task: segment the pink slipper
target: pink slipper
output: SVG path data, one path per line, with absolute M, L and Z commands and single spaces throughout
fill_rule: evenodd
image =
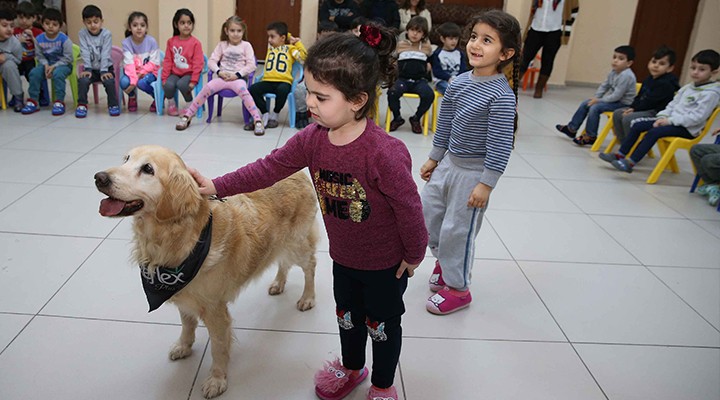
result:
M 458 291 L 449 287 L 445 287 L 429 298 L 426 304 L 426 308 L 428 312 L 438 315 L 444 315 L 449 314 L 469 306 L 472 300 L 472 297 L 469 290 L 465 292 Z
M 392 386 L 386 389 L 382 389 L 375 387 L 373 384 L 370 388 L 367 396 L 367 400 L 398 400 L 397 390 Z
M 441 290 L 445 287 L 445 283 L 442 277 L 442 270 L 439 261 L 436 260 L 435 267 L 433 271 L 429 280 L 429 287 L 432 292 L 437 292 Z
M 364 366 L 359 375 L 353 376 L 352 371 L 342 366 L 340 360 L 336 358 L 333 362 L 326 361 L 323 369 L 317 372 L 315 376 L 315 391 L 317 396 L 323 400 L 339 400 L 345 397 L 367 377 L 368 373 L 368 369 Z

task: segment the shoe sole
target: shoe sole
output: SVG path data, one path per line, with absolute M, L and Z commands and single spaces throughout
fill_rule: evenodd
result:
M 458 311 L 466 308 L 470 306 L 471 302 L 468 303 L 464 305 L 453 309 L 446 312 L 444 312 L 440 310 L 434 306 L 426 305 L 426 310 L 432 314 L 437 315 L 446 315 L 451 314 Z

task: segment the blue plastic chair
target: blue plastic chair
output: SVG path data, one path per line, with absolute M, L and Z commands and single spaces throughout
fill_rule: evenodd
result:
M 290 92 L 287 99 L 290 128 L 295 128 L 296 118 L 296 107 L 294 95 L 295 90 L 298 84 L 302 79 L 304 75 L 303 65 L 300 62 L 294 61 L 292 69 L 293 80 Z M 276 95 L 272 93 L 265 93 L 264 96 L 270 110 L 269 100 L 276 98 Z M 261 80 L 264 73 L 264 68 L 256 78 L 254 82 L 258 82 Z
M 218 97 L 218 102 L 217 117 L 222 117 L 223 99 L 227 98 L 237 97 L 237 94 L 233 91 L 229 89 L 224 89 L 210 96 L 209 96 L 207 101 L 208 107 L 208 115 L 206 123 L 211 123 L 215 104 L 215 97 Z M 250 121 L 252 117 L 249 112 L 243 104 L 242 108 L 243 112 L 243 118 L 245 125 Z M 254 72 L 249 74 L 247 80 L 249 86 L 254 80 Z M 211 81 L 213 77 L 213 72 L 209 70 L 207 82 Z
M 162 73 L 162 65 L 158 71 L 158 79 L 154 82 L 152 84 L 154 91 L 156 107 L 156 111 L 158 115 L 162 115 L 164 106 L 164 92 L 161 79 Z M 197 84 L 193 90 L 194 97 L 196 97 L 203 88 L 203 75 L 208 73 L 208 60 L 207 56 L 204 56 L 204 65 Z M 196 116 L 198 118 L 202 118 L 204 106 L 197 109 Z M 179 94 L 177 90 L 174 96 L 175 104 L 179 104 Z M 161 50 L 160 59 L 164 61 L 165 54 Z

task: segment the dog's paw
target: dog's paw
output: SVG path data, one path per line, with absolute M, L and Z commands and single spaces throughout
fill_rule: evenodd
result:
M 298 310 L 303 311 L 309 310 L 315 306 L 315 299 L 314 297 L 304 298 L 306 297 L 301 297 L 296 304 Z
M 188 357 L 192 352 L 192 346 L 184 346 L 176 342 L 171 348 L 169 352 L 169 358 L 174 361 Z
M 274 281 L 270 286 L 267 292 L 271 295 L 278 295 L 284 292 L 285 286 L 285 284 L 277 281 Z
M 227 388 L 227 379 L 210 376 L 205 381 L 202 386 L 203 395 L 206 399 L 210 399 L 218 396 L 225 392 Z

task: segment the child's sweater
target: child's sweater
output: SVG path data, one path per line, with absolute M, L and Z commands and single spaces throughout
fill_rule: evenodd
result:
M 643 82 L 640 90 L 630 106 L 635 111 L 643 111 L 652 110 L 657 112 L 665 108 L 672 99 L 675 93 L 679 88 L 678 80 L 676 76 L 670 73 L 667 73 L 654 79 L 651 74 Z
M 248 42 L 242 41 L 237 45 L 232 45 L 225 41 L 220 41 L 212 53 L 208 61 L 208 67 L 216 76 L 219 71 L 227 71 L 233 73 L 238 73 L 246 79 L 248 75 L 256 70 L 256 62 L 252 45 Z
M 416 80 L 422 79 L 427 77 L 427 65 L 428 59 L 432 54 L 432 48 L 429 41 L 422 41 L 416 44 L 404 38 L 398 42 L 396 51 L 398 55 L 399 78 L 403 79 Z
M 615 70 L 611 70 L 606 79 L 598 88 L 594 97 L 604 102 L 608 103 L 619 102 L 625 105 L 630 105 L 635 97 L 636 93 L 636 77 L 630 68 L 627 68 L 618 74 Z
M 294 44 L 287 44 L 276 47 L 269 47 L 266 54 L 264 70 L 262 80 L 270 82 L 283 82 L 291 84 L 293 80 L 292 69 L 294 62 L 304 62 L 308 52 L 300 40 Z
M 663 118 L 667 118 L 673 125 L 685 127 L 693 136 L 697 136 L 702 129 L 706 121 L 712 113 L 715 107 L 718 107 L 720 100 L 720 82 L 709 82 L 699 86 L 690 83 L 682 87 L 665 109 L 657 113 L 656 117 Z
M 60 31 L 54 39 L 48 39 L 45 33 L 41 34 L 36 38 L 37 48 L 36 57 L 39 63 L 43 65 L 56 66 L 68 65 L 72 67 L 73 61 L 73 44 L 69 37 Z
M 131 85 L 137 85 L 138 77 L 139 72 L 146 75 L 151 74 L 156 75 L 161 62 L 160 57 L 160 53 L 158 45 L 155 39 L 147 34 L 140 44 L 136 44 L 133 40 L 132 36 L 128 36 L 123 40 L 122 44 L 124 59 L 124 70 L 125 74 L 129 79 Z
M 0 42 L 0 54 L 4 54 L 6 58 L 5 62 L 11 62 L 15 64 L 19 64 L 21 62 L 23 53 L 23 48 L 21 44 L 15 36 L 11 36 L 5 40 Z
M 79 31 L 80 52 L 84 65 L 85 71 L 96 70 L 105 73 L 109 71 L 109 68 L 113 65 L 111 56 L 112 46 L 112 36 L 109 30 L 105 29 L 101 29 L 98 35 L 92 35 L 85 27 Z
M 219 197 L 255 191 L 267 187 L 307 166 L 315 187 L 330 244 L 330 255 L 333 260 L 350 268 L 362 270 L 380 270 L 390 268 L 404 260 L 412 265 L 424 259 L 428 236 L 424 221 L 420 199 L 413 177 L 411 157 L 403 142 L 388 134 L 368 119 L 365 131 L 354 141 L 340 147 L 329 142 L 328 129 L 315 123 L 297 133 L 282 147 L 275 149 L 267 157 L 213 180 Z
M 22 57 L 22 61 L 27 61 L 35 59 L 35 44 L 33 39 L 43 33 L 43 30 L 33 26 L 30 28 L 33 34 L 33 38 L 29 38 L 26 39 L 24 33 L 25 29 L 18 27 L 13 28 L 13 33 L 20 42 L 24 50 Z
M 182 39 L 178 36 L 174 36 L 167 40 L 165 57 L 163 61 L 161 81 L 164 83 L 171 74 L 179 76 L 191 75 L 191 83 L 197 84 L 204 65 L 204 56 L 201 42 L 193 36 L 186 39 Z

